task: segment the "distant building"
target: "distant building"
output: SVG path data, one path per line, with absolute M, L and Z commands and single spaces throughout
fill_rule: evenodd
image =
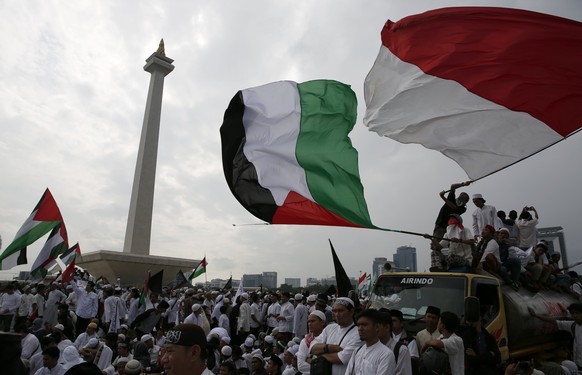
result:
M 319 284 L 319 280 L 316 278 L 307 278 L 306 281 L 306 287 L 308 288 Z
M 300 278 L 285 278 L 285 283 L 293 288 L 300 288 L 301 280 Z
M 393 256 L 394 263 L 395 263 L 397 268 L 404 270 L 409 270 L 413 272 L 417 272 L 417 263 L 416 248 L 408 246 L 402 246 L 397 248 L 397 252 Z
M 335 276 L 331 276 L 333 277 L 328 277 L 319 279 L 315 278 L 307 278 L 306 287 L 309 287 L 317 285 L 327 286 L 336 285 L 337 287 L 337 284 Z M 351 284 L 355 289 L 357 285 L 357 281 L 355 277 L 351 277 L 349 279 Z
M 378 277 L 378 276 L 384 272 L 384 265 L 388 262 L 387 258 L 383 257 L 376 257 L 373 262 L 372 269 L 372 282 L 373 284 Z
M 213 279 L 206 284 L 207 288 L 214 290 L 222 289 L 226 284 L 229 281 L 226 279 Z M 232 283 L 232 288 L 237 288 L 240 283 L 240 280 L 234 280 L 233 278 Z
M 257 288 L 261 287 L 271 289 L 277 289 L 277 272 L 264 272 L 261 274 L 243 274 L 243 284 L 245 288 Z
M 537 228 L 537 241 L 545 240 L 548 246 L 548 254 L 552 254 L 555 252 L 560 252 L 562 265 L 569 265 L 563 229 L 562 227 L 556 226 L 558 227 L 553 227 Z

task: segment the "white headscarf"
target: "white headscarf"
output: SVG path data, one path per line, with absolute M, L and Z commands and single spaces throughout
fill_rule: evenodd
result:
M 62 354 L 62 358 L 64 362 L 63 367 L 66 370 L 70 369 L 71 367 L 81 363 L 84 362 L 75 346 L 69 346 L 64 349 Z

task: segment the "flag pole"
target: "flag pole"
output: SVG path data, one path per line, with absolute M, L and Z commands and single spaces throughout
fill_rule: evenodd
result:
M 205 289 L 208 290 L 207 272 L 206 271 L 204 272 L 205 276 Z M 207 263 L 206 257 L 206 253 L 205 251 L 204 259 L 206 262 Z

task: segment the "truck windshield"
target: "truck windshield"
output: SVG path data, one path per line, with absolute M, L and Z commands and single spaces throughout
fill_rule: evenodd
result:
M 434 306 L 439 308 L 443 311 L 451 311 L 461 318 L 464 308 L 464 299 L 466 295 L 467 281 L 464 277 L 436 276 L 429 275 L 425 276 L 382 275 L 377 280 L 370 298 L 370 307 L 377 309 L 383 308 L 400 310 L 403 314 L 405 320 L 412 320 L 422 318 L 428 306 Z

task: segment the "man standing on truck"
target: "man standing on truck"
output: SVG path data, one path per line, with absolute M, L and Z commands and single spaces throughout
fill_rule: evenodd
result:
M 558 320 L 555 318 L 547 316 L 540 316 L 529 306 L 528 310 L 531 316 L 552 324 L 556 324 L 558 329 L 569 332 L 573 337 L 572 359 L 576 364 L 579 371 L 582 370 L 582 303 L 577 302 L 571 304 L 568 308 L 572 319 L 566 320 Z
M 494 227 L 497 216 L 497 211 L 495 207 L 490 205 L 485 205 L 486 201 L 481 194 L 475 194 L 471 197 L 473 202 L 477 208 L 475 210 L 472 214 L 473 222 L 473 232 L 474 238 L 477 242 L 479 236 L 482 232 L 486 225 L 490 225 Z
M 440 208 L 432 235 L 437 241 L 443 238 L 447 230 L 447 226 L 449 225 L 449 219 L 452 214 L 462 215 L 467 210 L 466 205 L 469 200 L 469 195 L 463 191 L 457 199 L 455 193 L 456 189 L 465 186 L 467 186 L 472 182 L 468 181 L 461 183 L 455 183 L 450 186 L 449 194 L 445 197 L 445 191 L 441 191 L 439 195 L 444 202 L 443 206 Z M 431 254 L 431 268 L 439 269 L 439 268 L 443 269 L 445 265 L 443 264 L 444 260 L 440 250 L 431 246 L 432 251 Z

